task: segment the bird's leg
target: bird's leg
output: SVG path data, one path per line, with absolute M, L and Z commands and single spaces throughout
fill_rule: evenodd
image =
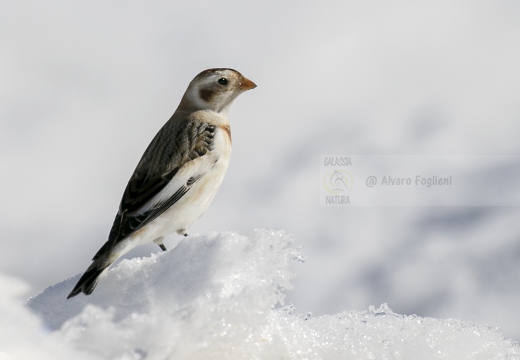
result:
M 158 238 L 153 241 L 160 247 L 162 251 L 166 251 L 167 249 L 164 245 L 163 243 L 164 237 L 162 237 L 162 236 Z

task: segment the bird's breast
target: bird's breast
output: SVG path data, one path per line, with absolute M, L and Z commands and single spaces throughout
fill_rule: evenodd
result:
M 213 152 L 217 155 L 219 161 L 224 161 L 229 162 L 232 147 L 231 144 L 231 133 L 230 129 L 229 124 L 225 125 L 218 125 L 214 140 Z

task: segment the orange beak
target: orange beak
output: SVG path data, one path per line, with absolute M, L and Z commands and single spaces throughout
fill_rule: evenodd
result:
M 240 87 L 241 90 L 246 91 L 255 88 L 257 85 L 250 80 L 244 77 L 243 78 Z

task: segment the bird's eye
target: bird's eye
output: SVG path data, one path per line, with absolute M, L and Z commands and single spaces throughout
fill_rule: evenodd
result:
M 223 86 L 228 84 L 228 80 L 227 79 L 222 77 L 223 78 L 219 78 L 218 81 L 218 82 L 220 85 L 224 85 Z

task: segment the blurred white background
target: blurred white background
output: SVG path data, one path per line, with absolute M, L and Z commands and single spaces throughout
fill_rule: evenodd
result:
M 234 152 L 227 178 L 208 212 L 189 233 L 232 230 L 248 233 L 254 228 L 269 227 L 288 230 L 303 247 L 308 261 L 293 266 L 298 275 L 288 299 L 302 313 L 325 314 L 348 310 L 363 310 L 386 301 L 395 312 L 442 318 L 457 318 L 500 327 L 507 336 L 520 340 L 516 311 L 520 302 L 520 211 L 519 207 L 319 207 L 319 160 L 321 155 L 520 155 L 520 3 L 514 0 L 480 1 L 304 1 L 294 2 L 225 0 L 177 4 L 173 2 L 99 1 L 3 2 L 0 6 L 1 65 L 0 70 L 0 142 L 2 161 L 2 186 L 0 270 L 23 279 L 33 287 L 28 297 L 55 283 L 85 270 L 93 255 L 106 239 L 126 183 L 146 146 L 175 109 L 189 81 L 200 71 L 212 67 L 233 67 L 258 84 L 258 88 L 239 97 L 231 111 Z M 496 164 L 485 161 L 474 175 L 478 179 L 468 196 L 477 196 L 491 188 L 505 197 L 511 189 L 501 185 L 501 180 L 519 171 L 520 163 Z M 160 249 L 152 244 L 132 251 L 128 257 L 145 256 Z M 166 244 L 170 247 L 178 240 L 174 235 Z

